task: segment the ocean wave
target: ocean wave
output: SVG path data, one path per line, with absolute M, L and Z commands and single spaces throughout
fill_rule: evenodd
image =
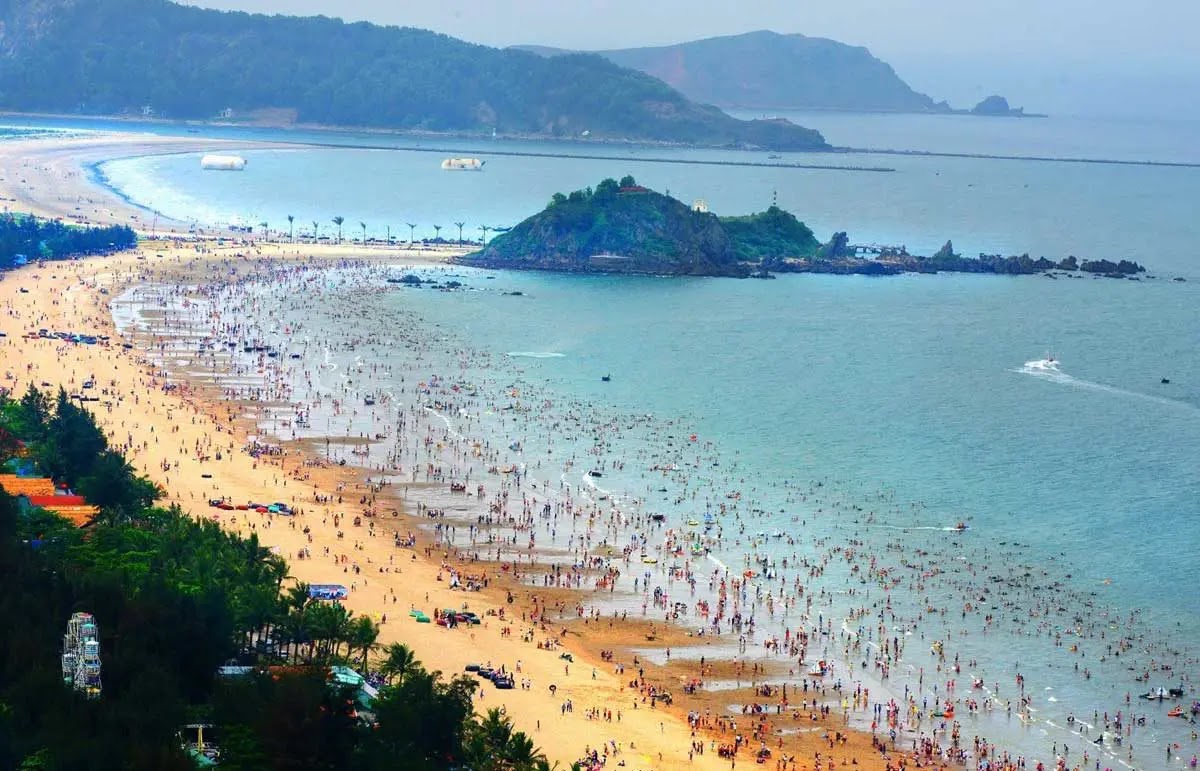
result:
M 1075 377 L 1062 370 L 1059 361 L 1054 359 L 1039 359 L 1025 362 L 1023 366 L 1011 371 L 1061 385 L 1104 393 L 1114 396 L 1137 399 L 1172 407 L 1185 409 L 1191 412 L 1200 412 L 1200 407 L 1183 401 L 1124 389 Z

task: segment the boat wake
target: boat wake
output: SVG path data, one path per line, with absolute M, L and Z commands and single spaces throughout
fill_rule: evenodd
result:
M 556 352 L 519 351 L 518 351 L 508 352 L 505 354 L 511 358 L 534 358 L 538 359 L 551 358 L 560 358 L 565 357 L 565 354 Z
M 1200 412 L 1200 407 L 1187 402 L 1124 389 L 1075 377 L 1061 370 L 1060 362 L 1054 359 L 1040 359 L 1025 362 L 1023 366 L 1012 371 L 1050 382 L 1074 388 L 1095 391 L 1115 396 L 1132 398 L 1172 407 L 1185 409 L 1191 412 Z

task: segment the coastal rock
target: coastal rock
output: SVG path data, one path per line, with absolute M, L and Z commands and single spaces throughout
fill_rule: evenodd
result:
M 1015 108 L 1011 107 L 1005 97 L 998 95 L 991 95 L 982 100 L 972 108 L 971 114 L 983 116 L 1024 117 L 1025 113 L 1024 109 L 1019 107 Z
M 736 245 L 714 214 L 695 211 L 676 199 L 639 186 L 630 176 L 618 183 L 608 178 L 593 189 L 555 195 L 545 210 L 529 218 L 493 240 L 481 250 L 458 260 L 462 263 L 481 267 L 552 270 L 570 272 L 668 275 L 747 276 L 751 270 L 739 261 Z

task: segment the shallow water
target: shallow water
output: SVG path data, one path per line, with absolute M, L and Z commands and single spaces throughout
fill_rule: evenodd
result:
M 691 605 L 690 589 L 666 570 L 676 561 L 692 572 L 701 595 L 708 593 L 709 574 L 727 564 L 733 576 L 747 567 L 751 552 L 785 576 L 787 585 L 760 575 L 747 582 L 743 612 L 757 617 L 748 652 L 762 654 L 761 641 L 785 628 L 812 631 L 808 655 L 839 660 L 838 677 L 870 683 L 873 694 L 918 692 L 917 704 L 938 704 L 950 679 L 957 680 L 956 697 L 1015 701 L 1020 671 L 1031 699 L 1028 722 L 1002 709 L 965 720 L 967 731 L 1047 762 L 1051 745 L 1069 742 L 1077 762 L 1085 741 L 1071 737 L 1067 717 L 1091 723 L 1093 711 L 1146 715 L 1149 726 L 1137 729 L 1135 766 L 1162 768 L 1163 742 L 1182 743 L 1182 755 L 1197 751 L 1188 724 L 1164 717 L 1170 703 L 1124 699 L 1195 676 L 1200 600 L 1189 588 L 1191 565 L 1200 557 L 1200 338 L 1197 283 L 968 275 L 886 277 L 784 276 L 774 281 L 555 276 L 422 268 L 429 275 L 455 275 L 470 288 L 449 294 L 426 289 L 369 292 L 341 277 L 327 277 L 305 304 L 259 286 L 258 330 L 280 340 L 288 323 L 309 325 L 289 344 L 307 360 L 323 362 L 317 387 L 362 398 L 363 391 L 386 393 L 400 403 L 435 374 L 458 387 L 452 410 L 428 418 L 437 431 L 482 438 L 507 462 L 527 468 L 550 497 L 589 499 L 599 508 L 665 514 L 664 528 L 640 526 L 658 563 L 637 565 L 625 578 L 641 577 Z M 881 237 L 936 244 L 952 230 L 957 245 L 1134 257 L 1160 272 L 1196 277 L 1196 225 L 1189 208 L 1200 198 L 1200 171 L 982 161 L 897 158 L 895 175 L 647 166 L 633 171 L 655 186 L 666 182 L 682 196 L 703 195 L 720 209 L 753 209 L 757 200 L 778 184 L 780 200 L 804 201 L 814 223 L 834 213 Z M 108 164 L 113 179 L 126 172 L 131 191 L 141 184 L 231 211 L 260 199 L 274 220 L 304 200 L 313 208 L 372 206 L 382 222 L 389 211 L 412 212 L 397 219 L 445 219 L 452 205 L 492 224 L 536 207 L 553 190 L 592 182 L 609 172 L 593 161 L 507 159 L 482 175 L 443 175 L 422 154 L 365 152 L 265 153 L 250 164 L 260 175 L 196 175 L 192 158 L 151 159 Z M 673 557 L 661 551 L 666 529 L 702 531 L 707 511 L 723 534 L 713 557 Z M 357 435 L 381 424 L 373 412 L 313 410 L 312 434 Z M 906 640 L 903 658 L 884 685 L 875 671 L 849 673 L 893 637 Z M 765 595 L 784 587 L 802 576 L 806 594 L 784 617 L 765 611 Z M 960 656 L 961 673 L 939 672 L 931 643 L 943 640 L 949 657 Z M 639 613 L 642 594 L 625 592 L 612 605 Z M 864 641 L 864 650 L 847 657 L 841 650 L 852 635 Z M 1146 683 L 1134 679 L 1154 663 L 1171 662 Z M 296 175 L 281 199 L 270 180 Z M 1106 766 L 1128 763 L 1124 750 L 1103 759 Z

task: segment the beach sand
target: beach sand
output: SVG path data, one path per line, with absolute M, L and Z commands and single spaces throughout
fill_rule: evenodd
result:
M 764 766 L 779 768 L 782 753 L 796 757 L 786 768 L 812 768 L 818 752 L 824 766 L 850 764 L 883 769 L 885 762 L 867 734 L 849 731 L 837 699 L 828 698 L 829 716 L 811 719 L 807 710 L 775 715 L 778 696 L 755 698 L 748 688 L 703 693 L 691 701 L 679 698 L 680 683 L 703 677 L 699 663 L 704 647 L 686 654 L 684 648 L 701 642 L 679 629 L 642 621 L 563 620 L 587 595 L 559 589 L 541 591 L 508 583 L 496 565 L 474 562 L 464 569 L 490 576 L 487 590 L 471 594 L 449 589 L 444 566 L 466 558 L 440 549 L 422 532 L 415 550 L 395 549 L 390 529 L 349 528 L 345 539 L 324 519 L 354 507 L 314 504 L 315 496 L 365 495 L 364 472 L 348 467 L 324 467 L 295 446 L 282 457 L 252 459 L 241 450 L 255 427 L 232 416 L 242 413 L 199 387 L 165 389 L 136 348 L 121 348 L 108 304 L 127 287 L 146 282 L 182 282 L 199 275 L 211 281 L 229 261 L 292 261 L 310 266 L 347 260 L 409 264 L 440 261 L 445 254 L 376 248 L 181 241 L 147 243 L 135 253 L 26 267 L 0 276 L 0 385 L 19 395 L 30 384 L 77 393 L 84 380 L 95 377 L 98 400 L 87 403 L 115 446 L 127 446 L 129 462 L 168 491 L 163 504 L 177 504 L 192 517 L 213 518 L 242 535 L 257 532 L 261 542 L 288 558 L 296 580 L 354 586 L 346 605 L 356 613 L 385 617 L 379 642 L 405 641 L 428 668 L 453 676 L 470 663 L 505 665 L 530 686 L 500 692 L 487 683 L 478 694 L 477 709 L 501 707 L 552 761 L 570 764 L 588 748 L 607 747 L 609 764 L 634 769 L 721 768 L 754 763 L 753 717 L 729 714 L 729 705 L 755 701 L 769 706 L 770 729 L 762 738 L 775 754 Z M 7 142 L 0 150 L 0 190 L 9 209 L 105 224 L 143 218 L 146 214 L 92 183 L 81 164 L 123 155 L 204 150 L 222 146 L 222 142 L 149 137 Z M 485 619 L 481 626 L 452 629 L 412 622 L 409 609 L 461 608 L 465 605 Z M 305 512 L 293 518 L 218 511 L 206 503 L 222 496 L 234 501 L 286 501 Z M 39 328 L 111 335 L 111 345 L 86 346 L 35 337 Z M 754 672 L 735 664 L 710 662 L 713 678 L 764 679 L 779 672 Z M 677 655 L 666 667 L 634 660 L 634 648 L 670 647 Z M 650 685 L 672 690 L 677 696 L 674 707 L 655 706 L 644 694 Z M 736 732 L 747 740 L 733 761 L 716 757 L 715 743 L 731 742 Z M 710 711 L 709 727 L 694 733 L 683 710 Z M 534 604 L 562 608 L 533 624 Z M 646 671 L 640 689 L 630 686 L 640 665 Z M 737 726 L 716 727 L 718 717 L 736 717 Z M 793 725 L 782 747 L 775 729 Z M 407 503 L 415 505 L 421 492 L 410 488 Z M 306 547 L 313 557 L 294 559 Z M 704 754 L 690 752 L 699 741 Z M 559 657 L 570 651 L 573 663 Z
M 55 138 L 38 137 L 0 142 L 0 203 L 5 211 L 30 213 L 40 217 L 60 218 L 66 221 L 103 225 L 124 224 L 147 234 L 153 226 L 157 234 L 188 234 L 189 224 L 162 217 L 127 201 L 100 185 L 92 178 L 90 167 L 97 163 L 120 158 L 182 153 L 214 152 L 229 153 L 258 148 L 299 146 L 270 143 L 162 136 L 145 134 L 96 133 Z

